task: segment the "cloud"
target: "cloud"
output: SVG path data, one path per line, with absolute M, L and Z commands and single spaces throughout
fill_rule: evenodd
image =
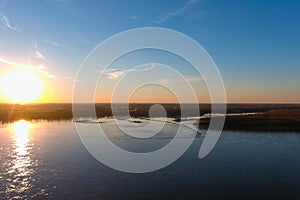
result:
M 129 18 L 133 20 L 136 20 L 138 18 L 135 16 L 130 16 Z
M 0 21 L 3 26 L 11 30 L 18 32 L 20 32 L 20 30 L 16 27 L 12 25 L 11 24 L 8 19 L 5 15 L 0 13 Z
M 115 80 L 119 78 L 124 74 L 126 73 L 126 70 L 122 71 L 110 72 L 106 73 L 107 78 L 110 80 Z
M 141 68 L 136 68 L 124 70 L 114 69 L 109 69 L 101 71 L 97 71 L 105 75 L 107 79 L 112 80 L 116 80 L 118 79 L 125 74 L 129 72 L 139 72 L 148 71 L 154 69 L 155 67 L 156 66 L 153 65 L 149 66 Z
M 40 59 L 44 61 L 48 61 L 47 60 L 45 57 L 40 51 L 36 50 L 35 51 L 35 56 Z
M 14 62 L 1 57 L 0 58 L 0 63 L 9 64 L 7 65 L 21 66 L 20 64 Z
M 34 46 L 34 56 L 39 59 L 45 61 L 43 62 L 48 62 L 48 60 L 43 53 L 42 53 L 38 50 L 38 46 L 36 43 Z
M 158 83 L 167 84 L 171 84 L 183 82 L 187 81 L 190 82 L 195 82 L 204 80 L 206 79 L 199 76 L 187 76 L 183 78 L 174 78 L 176 79 L 172 78 L 174 79 L 169 78 L 161 79 L 157 80 Z
M 64 46 L 54 41 L 50 40 L 43 40 L 46 42 L 54 46 L 59 47 L 61 47 Z
M 78 80 L 75 79 L 69 76 L 63 75 L 59 76 L 64 79 L 65 79 L 77 82 Z
M 40 65 L 36 66 L 28 65 L 21 64 L 2 57 L 0 57 L 0 63 L 1 63 L 14 66 L 15 67 L 22 67 L 35 71 L 44 75 L 49 78 L 54 79 L 60 79 L 59 76 L 54 76 L 56 75 L 51 74 L 47 71 L 46 70 L 46 66 Z
M 173 17 L 183 15 L 181 14 L 185 14 L 190 7 L 195 4 L 198 3 L 198 0 L 190 0 L 186 2 L 184 6 L 181 7 L 174 11 L 166 13 L 162 15 L 157 17 L 157 19 L 153 22 L 157 24 L 158 24 L 168 20 Z
M 157 80 L 158 83 L 167 84 L 171 82 L 172 80 L 173 79 L 169 79 L 165 78 L 167 79 L 161 79 Z

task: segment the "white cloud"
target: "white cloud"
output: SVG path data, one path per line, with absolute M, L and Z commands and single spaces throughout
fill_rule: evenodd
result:
M 0 13 L 0 21 L 3 26 L 11 30 L 18 32 L 20 32 L 20 30 L 16 27 L 12 25 L 11 24 L 8 19 L 5 15 Z
M 38 50 L 38 46 L 36 43 L 34 46 L 34 56 L 39 59 L 45 61 L 43 62 L 48 62 L 48 60 L 44 54 L 40 51 Z
M 173 17 L 182 15 L 182 14 L 186 13 L 187 10 L 193 5 L 199 2 L 197 1 L 199 0 L 190 0 L 186 2 L 184 6 L 181 7 L 174 11 L 166 13 L 162 15 L 157 17 L 157 19 L 153 22 L 157 24 L 158 24 L 168 20 Z
M 116 80 L 118 79 L 125 74 L 129 72 L 139 72 L 148 71 L 153 69 L 156 67 L 154 65 L 148 66 L 140 68 L 136 68 L 124 70 L 114 69 L 109 69 L 102 71 L 97 71 L 105 75 L 107 79 L 112 80 Z
M 46 70 L 46 66 L 40 65 L 36 66 L 28 65 L 21 64 L 2 57 L 0 57 L 0 63 L 6 64 L 9 65 L 16 67 L 23 67 L 37 72 L 44 75 L 49 78 L 54 79 L 60 79 L 59 76 L 54 76 L 56 75 L 51 74 L 47 71 Z
M 189 82 L 195 82 L 204 80 L 206 79 L 199 76 L 187 76 L 183 78 L 169 78 L 161 79 L 157 80 L 158 83 L 167 84 L 172 84 L 182 82 L 188 81 Z
M 171 82 L 172 80 L 173 79 L 169 79 L 165 78 L 167 79 L 161 79 L 157 80 L 158 83 L 167 84 Z
M 2 63 L 16 66 L 22 66 L 19 64 L 14 62 L 1 57 L 0 58 L 0 63 Z
M 123 71 L 109 72 L 106 73 L 106 75 L 109 80 L 115 80 L 121 77 L 126 71 L 126 70 Z
M 54 41 L 50 40 L 43 40 L 46 42 L 53 45 L 54 46 L 58 47 L 62 47 L 62 45 Z
M 47 61 L 46 57 L 39 51 L 37 50 L 35 50 L 35 57 L 36 57 L 44 61 Z

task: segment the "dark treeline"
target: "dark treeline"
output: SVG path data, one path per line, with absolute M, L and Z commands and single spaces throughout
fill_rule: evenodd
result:
M 268 111 L 259 113 L 252 115 L 247 115 L 227 116 L 225 122 L 223 130 L 241 130 L 245 131 L 268 132 L 300 132 L 300 108 L 290 107 L 285 108 L 277 109 L 273 109 Z M 210 117 L 199 120 L 199 129 L 207 129 L 210 121 Z
M 0 121 L 2 121 L 2 123 L 10 122 L 22 119 L 27 120 L 67 120 L 72 119 L 72 105 L 70 104 L 28 104 L 24 105 L 14 104 L 0 104 Z
M 21 119 L 32 120 L 38 119 L 53 120 L 73 119 L 72 108 L 72 104 L 66 103 L 52 103 L 50 104 L 28 104 L 24 105 L 14 104 L 0 104 L 0 121 L 4 122 L 9 121 L 13 121 Z M 300 105 L 296 104 L 229 104 L 227 106 L 227 113 L 259 112 L 264 112 L 275 109 L 296 108 L 300 108 Z M 130 104 L 127 108 L 125 104 L 113 104 L 116 112 L 113 114 L 122 115 L 128 115 L 128 108 L 131 116 L 142 117 L 149 117 L 149 109 L 153 104 Z M 182 117 L 181 109 L 186 110 L 185 115 L 193 116 L 197 113 L 194 109 L 196 105 L 188 104 L 182 104 L 185 108 L 181 108 L 179 104 L 160 104 L 165 108 L 168 117 Z M 98 103 L 94 105 L 98 117 L 107 117 L 112 116 L 111 104 Z M 200 115 L 206 114 L 211 112 L 211 104 L 199 104 L 198 107 L 200 111 Z M 85 106 L 88 104 L 79 104 L 81 109 L 82 116 L 85 116 Z
M 226 116 L 225 130 L 243 130 L 247 127 L 254 130 L 293 130 L 300 130 L 300 104 L 227 104 L 227 113 L 240 113 L 259 112 L 259 114 L 246 116 Z M 24 105 L 14 104 L 0 104 L 0 119 L 1 123 L 11 122 L 22 119 L 27 120 L 69 120 L 73 119 L 72 104 L 68 103 L 53 103 L 49 104 L 28 104 Z M 198 112 L 195 110 L 200 109 L 200 116 L 211 112 L 211 104 L 201 104 L 197 105 L 191 104 L 160 104 L 164 107 L 168 117 L 172 117 L 177 119 L 181 117 L 195 116 Z M 149 110 L 153 104 L 131 104 L 126 106 L 126 104 L 113 104 L 114 116 L 128 116 L 128 112 L 133 117 L 149 117 Z M 113 116 L 112 111 L 111 104 L 97 103 L 95 106 L 95 110 L 98 118 Z M 77 108 L 79 109 L 80 117 L 90 117 L 85 111 L 87 106 L 92 104 L 77 104 Z M 207 127 L 209 122 L 209 118 L 205 119 L 201 119 L 199 126 L 202 128 Z M 162 112 L 153 112 L 155 117 L 163 116 Z

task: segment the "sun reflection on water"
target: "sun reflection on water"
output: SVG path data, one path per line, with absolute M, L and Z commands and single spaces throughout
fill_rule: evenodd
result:
M 19 195 L 27 191 L 32 185 L 32 178 L 31 176 L 33 172 L 33 161 L 31 157 L 31 152 L 32 146 L 30 142 L 30 134 L 32 130 L 33 126 L 30 122 L 24 120 L 20 120 L 12 124 L 9 127 L 13 141 L 13 151 L 11 163 L 8 172 L 10 174 L 11 180 L 6 190 L 6 193 L 15 194 L 15 195 L 19 194 Z
M 30 123 L 24 120 L 21 120 L 11 125 L 11 129 L 12 129 L 14 133 L 15 145 L 16 149 L 15 150 L 18 157 L 27 155 L 28 153 L 27 145 L 29 141 L 29 139 L 28 135 L 32 126 Z

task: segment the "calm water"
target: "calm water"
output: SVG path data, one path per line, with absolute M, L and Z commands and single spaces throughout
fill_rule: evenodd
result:
M 112 199 L 168 198 L 177 199 L 255 199 L 259 198 L 286 199 L 300 197 L 300 134 L 290 133 L 268 133 L 224 132 L 214 150 L 205 158 L 200 160 L 197 156 L 203 137 L 196 138 L 193 144 L 181 158 L 166 168 L 154 172 L 143 174 L 131 174 L 115 171 L 100 163 L 91 156 L 81 143 L 77 135 L 73 122 L 66 121 L 56 122 L 34 122 L 20 121 L 0 127 L 0 199 L 25 199 L 29 198 L 44 199 L 89 199 L 93 198 Z M 168 143 L 174 134 L 177 125 L 169 124 L 158 136 L 144 141 L 134 140 L 124 135 L 111 123 L 102 124 L 109 131 L 111 140 L 123 148 L 133 151 L 145 151 L 157 149 Z

